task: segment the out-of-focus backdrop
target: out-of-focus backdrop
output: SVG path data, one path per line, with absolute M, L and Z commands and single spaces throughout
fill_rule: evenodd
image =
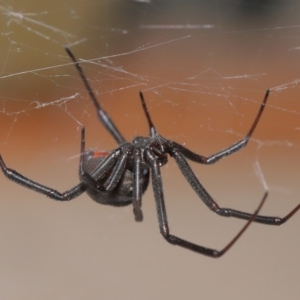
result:
M 82 66 L 101 103 L 128 140 L 149 133 L 137 92 L 143 91 L 154 123 L 161 134 L 203 155 L 212 154 L 241 139 L 250 128 L 267 88 L 271 89 L 269 101 L 259 124 L 247 148 L 213 165 L 203 166 L 191 163 L 194 172 L 220 206 L 253 212 L 258 205 L 267 184 L 270 195 L 261 213 L 268 215 L 284 216 L 300 202 L 300 85 L 300 3 L 294 0 L 284 1 L 156 1 L 71 1 L 45 1 L 0 1 L 0 151 L 7 165 L 32 179 L 61 191 L 66 190 L 77 184 L 81 126 L 86 126 L 86 143 L 88 149 L 106 150 L 115 148 L 116 144 L 98 121 L 93 106 L 73 65 L 64 50 L 66 44 L 82 62 Z M 44 300 L 73 299 L 173 299 L 299 299 L 300 251 L 299 225 L 300 213 L 280 228 L 254 224 L 223 258 L 213 259 L 170 245 L 160 237 L 151 185 L 143 198 L 144 223 L 139 224 L 134 221 L 132 207 L 116 208 L 99 205 L 83 195 L 67 203 L 60 203 L 10 182 L 1 173 L 0 226 L 0 299 Z M 169 221 L 173 233 L 204 246 L 220 249 L 226 245 L 246 222 L 239 220 L 221 218 L 210 212 L 187 184 L 171 158 L 170 163 L 162 169 Z

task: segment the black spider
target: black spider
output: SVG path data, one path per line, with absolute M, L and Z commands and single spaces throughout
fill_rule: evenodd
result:
M 70 190 L 62 193 L 27 178 L 6 166 L 0 154 L 0 165 L 5 176 L 11 180 L 21 185 L 59 201 L 67 201 L 75 198 L 84 192 L 88 193 L 92 199 L 100 203 L 118 206 L 133 204 L 134 212 L 136 221 L 142 221 L 143 217 L 141 208 L 142 200 L 142 194 L 146 191 L 151 174 L 160 231 L 163 236 L 168 242 L 211 257 L 220 257 L 234 244 L 252 222 L 256 222 L 273 225 L 280 225 L 286 221 L 300 208 L 300 204 L 296 207 L 286 216 L 282 218 L 257 215 L 268 194 L 266 191 L 255 214 L 246 213 L 228 208 L 220 208 L 197 179 L 186 159 L 203 164 L 212 164 L 246 146 L 260 119 L 269 95 L 269 89 L 266 93 L 257 115 L 246 137 L 227 148 L 208 157 L 199 155 L 173 141 L 167 139 L 158 134 L 152 122 L 142 93 L 140 91 L 140 97 L 143 108 L 150 130 L 149 137 L 136 136 L 130 144 L 126 141 L 108 115 L 101 107 L 81 68 L 80 64 L 70 50 L 66 48 L 67 53 L 72 59 L 97 111 L 99 119 L 119 145 L 117 149 L 107 152 L 85 151 L 85 131 L 82 127 L 81 136 L 81 150 L 79 172 L 81 182 Z M 168 162 L 168 155 L 174 158 L 182 174 L 207 207 L 220 216 L 240 218 L 248 221 L 235 237 L 220 251 L 200 246 L 170 234 L 165 206 L 160 168 Z

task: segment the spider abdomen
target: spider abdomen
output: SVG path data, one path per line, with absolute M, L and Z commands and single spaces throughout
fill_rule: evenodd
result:
M 99 203 L 108 205 L 117 206 L 123 206 L 131 204 L 133 200 L 134 178 L 133 176 L 134 174 L 130 163 L 127 163 L 124 171 L 119 181 L 116 185 L 112 190 L 106 190 L 103 185 L 111 174 L 111 169 L 103 173 L 100 178 L 94 178 L 97 183 L 97 187 L 88 184 L 86 190 L 87 194 L 95 201 Z M 92 151 L 87 151 L 84 155 L 84 171 L 88 174 L 92 174 L 96 167 L 99 166 L 109 153 L 107 152 L 101 152 L 101 155 Z M 149 168 L 144 168 L 141 173 L 140 179 L 139 181 L 142 193 L 146 192 L 149 182 Z M 80 179 L 84 181 L 85 180 L 83 174 L 80 174 Z

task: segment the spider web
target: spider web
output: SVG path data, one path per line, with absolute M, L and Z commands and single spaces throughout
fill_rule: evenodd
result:
M 254 211 L 266 188 L 271 193 L 263 209 L 263 214 L 285 216 L 299 201 L 299 175 L 300 81 L 299 54 L 300 44 L 299 3 L 295 1 L 208 1 L 111 1 L 53 1 L 46 3 L 31 0 L 24 3 L 17 1 L 0 1 L 1 42 L 0 105 L 0 151 L 7 165 L 32 179 L 61 191 L 67 190 L 78 183 L 80 128 L 86 126 L 86 149 L 113 150 L 117 145 L 97 120 L 94 108 L 78 75 L 63 47 L 68 46 L 79 60 L 103 108 L 108 112 L 127 139 L 149 133 L 137 93 L 142 90 L 158 132 L 202 155 L 210 155 L 234 143 L 247 133 L 268 87 L 271 91 L 266 109 L 247 148 L 211 166 L 191 165 L 200 181 L 220 205 L 250 212 Z M 158 232 L 153 195 L 150 187 L 144 197 L 143 208 L 146 222 L 134 224 L 131 207 L 119 209 L 96 205 L 86 195 L 62 205 L 9 182 L 2 175 L 0 181 L 2 192 L 0 243 L 3 289 L 1 299 L 89 299 L 130 297 L 143 294 L 143 298 L 155 299 L 159 290 L 173 299 L 181 299 L 189 293 L 209 298 L 233 299 L 228 287 L 242 286 L 244 290 L 234 289 L 246 299 L 254 299 L 253 284 L 264 298 L 278 299 L 284 294 L 295 300 L 296 286 L 291 278 L 299 277 L 299 264 L 294 261 L 293 251 L 300 249 L 296 233 L 299 226 L 298 216 L 279 229 L 254 224 L 221 261 L 216 262 L 165 244 Z M 195 195 L 170 158 L 170 163 L 162 169 L 165 195 L 172 232 L 202 245 L 222 249 L 244 224 L 238 220 L 225 220 L 212 215 Z M 259 281 L 255 275 L 262 260 L 266 262 L 260 271 L 266 281 Z M 212 281 L 217 281 L 220 288 L 212 292 Z M 289 279 L 277 273 L 279 269 L 290 274 Z M 245 264 L 248 254 L 254 260 L 253 265 Z M 186 283 L 178 270 L 189 275 Z M 225 271 L 229 278 L 222 278 Z

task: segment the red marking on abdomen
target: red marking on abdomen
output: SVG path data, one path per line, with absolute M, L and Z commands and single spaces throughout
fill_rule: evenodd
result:
M 107 151 L 97 151 L 99 152 L 94 152 L 93 154 L 93 158 L 101 157 L 105 157 L 109 155 L 111 153 Z

